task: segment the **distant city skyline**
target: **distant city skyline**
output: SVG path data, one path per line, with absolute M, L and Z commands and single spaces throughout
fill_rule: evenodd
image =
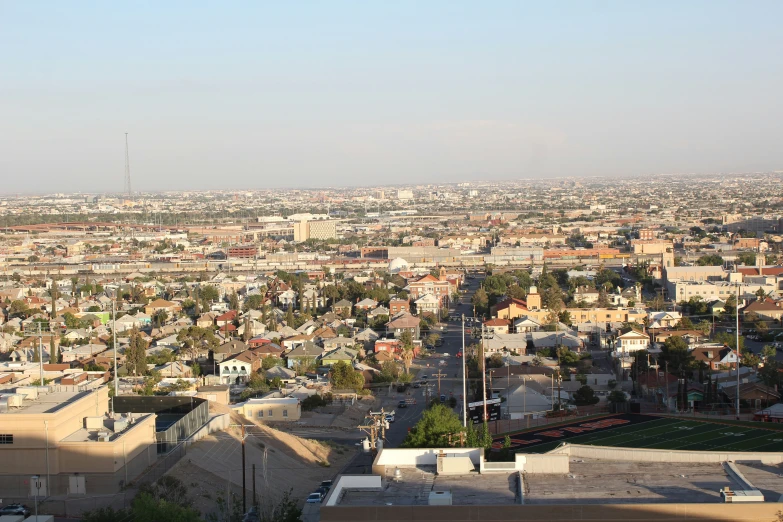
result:
M 783 170 L 783 151 L 778 144 L 783 126 L 783 106 L 779 94 L 783 41 L 776 24 L 783 14 L 781 2 L 575 2 L 544 3 L 501 1 L 486 4 L 452 1 L 376 3 L 343 2 L 282 4 L 241 2 L 229 4 L 175 1 L 165 3 L 15 2 L 0 0 L 0 44 L 7 50 L 0 76 L 0 193 L 123 192 L 125 132 L 129 133 L 131 178 L 135 191 L 335 187 L 594 176 L 640 176 L 664 173 L 738 173 Z

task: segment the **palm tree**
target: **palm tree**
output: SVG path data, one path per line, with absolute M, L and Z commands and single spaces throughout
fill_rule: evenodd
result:
M 406 374 L 409 373 L 412 362 L 414 355 L 413 346 L 407 345 L 403 347 L 401 355 Z

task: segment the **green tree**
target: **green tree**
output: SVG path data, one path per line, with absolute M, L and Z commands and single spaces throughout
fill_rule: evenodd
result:
M 736 257 L 737 262 L 747 266 L 755 266 L 756 262 L 756 254 L 752 252 L 740 252 Z
M 401 355 L 404 367 L 405 367 L 405 373 L 409 373 L 411 364 L 412 364 L 414 353 L 414 348 L 413 344 L 412 335 L 409 330 L 405 330 L 400 337 L 400 341 L 402 348 Z
M 774 346 L 766 345 L 762 348 L 761 357 L 766 365 L 774 361 L 776 357 L 776 349 Z
M 344 361 L 340 361 L 331 366 L 330 377 L 330 381 L 335 389 L 352 389 L 358 391 L 364 386 L 364 378 L 362 374 L 354 369 L 351 365 Z
M 398 365 L 392 361 L 387 361 L 382 364 L 379 373 L 375 374 L 374 381 L 377 382 L 396 382 L 400 374 Z
M 562 291 L 558 285 L 555 283 L 550 286 L 540 293 L 541 297 L 542 307 L 548 310 L 553 311 L 559 314 L 560 311 L 563 307 L 563 295 Z
M 157 500 L 147 493 L 140 493 L 134 498 L 131 511 L 134 522 L 158 522 L 162 521 L 171 522 L 199 522 L 202 520 L 200 514 L 194 509 L 163 500 Z
M 668 363 L 669 367 L 669 371 L 679 374 L 693 366 L 694 359 L 685 340 L 679 336 L 672 336 L 666 339 L 662 348 L 661 359 L 662 363 Z
M 195 362 L 202 351 L 206 351 L 213 350 L 218 347 L 220 343 L 218 338 L 214 334 L 213 330 L 197 326 L 191 326 L 180 331 L 177 335 L 177 340 L 181 343 L 182 347 L 180 353 L 188 355 L 191 361 Z
M 760 357 L 756 355 L 749 351 L 741 352 L 741 365 L 743 366 L 755 368 L 758 367 L 761 362 Z
M 605 308 L 609 307 L 610 303 L 607 292 L 602 286 L 599 290 L 599 294 L 598 298 L 596 302 L 596 307 Z
M 520 286 L 515 284 L 508 288 L 506 295 L 511 298 L 523 300 L 527 297 L 527 291 Z
M 573 395 L 576 405 L 581 406 L 590 405 L 598 403 L 600 399 L 596 397 L 594 391 L 590 386 L 584 385 L 579 388 Z
M 262 370 L 268 370 L 276 366 L 282 366 L 283 362 L 280 358 L 276 357 L 268 356 L 262 359 Z
M 706 320 L 702 320 L 696 325 L 696 329 L 702 332 L 705 336 L 709 335 L 712 329 L 712 324 L 711 322 Z
M 532 280 L 531 276 L 529 272 L 525 270 L 516 270 L 513 274 L 518 286 L 523 289 L 526 294 L 529 290 L 530 286 L 532 286 Z
M 403 447 L 412 448 L 445 447 L 449 433 L 453 437 L 457 434 L 465 431 L 460 420 L 456 413 L 452 409 L 440 404 L 433 404 L 430 408 L 426 409 L 417 423 L 408 433 L 402 444 Z
M 26 318 L 30 314 L 30 310 L 26 302 L 21 300 L 15 300 L 10 303 L 8 310 L 9 314 L 14 317 L 22 317 Z
M 474 294 L 471 301 L 476 310 L 477 314 L 482 315 L 488 304 L 489 298 L 486 290 L 479 288 Z
M 199 289 L 200 299 L 204 309 L 208 310 L 210 306 L 210 303 L 217 301 L 219 298 L 219 293 L 215 286 L 207 285 Z
M 129 340 L 129 345 L 125 352 L 126 360 L 126 366 L 128 373 L 134 376 L 145 375 L 147 372 L 146 359 L 146 351 L 147 345 L 138 330 L 135 327 L 131 332 Z
M 153 318 L 156 325 L 160 328 L 165 324 L 168 319 L 169 314 L 166 310 L 160 309 L 154 313 Z
M 505 366 L 504 360 L 501 354 L 497 353 L 493 353 L 489 358 L 487 362 L 487 368 L 501 368 Z
M 262 295 L 255 294 L 253 295 L 247 296 L 243 304 L 242 309 L 246 312 L 250 310 L 257 310 L 261 308 L 263 304 L 263 299 L 264 299 Z
M 612 403 L 623 403 L 627 401 L 627 398 L 625 392 L 618 390 L 613 390 L 608 397 L 608 401 Z
M 239 298 L 235 290 L 230 294 L 229 299 L 229 307 L 231 310 L 238 311 L 239 309 Z
M 696 264 L 700 266 L 723 266 L 724 262 L 723 258 L 717 254 L 709 254 L 702 256 L 696 260 Z

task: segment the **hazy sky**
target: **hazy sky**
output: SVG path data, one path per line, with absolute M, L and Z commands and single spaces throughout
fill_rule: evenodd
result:
M 133 189 L 150 190 L 377 184 L 565 176 L 766 170 L 783 168 L 783 1 L 636 1 L 387 1 L 149 2 L 0 0 L 0 191 L 122 191 L 124 175 L 124 132 L 129 132 Z

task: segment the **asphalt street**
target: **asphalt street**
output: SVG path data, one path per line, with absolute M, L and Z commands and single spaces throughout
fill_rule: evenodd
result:
M 416 405 L 396 410 L 395 422 L 391 424 L 386 436 L 386 444 L 390 447 L 397 447 L 402 443 L 409 429 L 414 426 L 419 419 L 428 401 L 443 395 L 447 401 L 452 396 L 458 400 L 455 409 L 461 419 L 463 406 L 462 367 L 462 358 L 457 357 L 457 353 L 461 352 L 463 347 L 462 325 L 460 320 L 456 322 L 448 322 L 446 330 L 437 332 L 443 340 L 443 345 L 434 349 L 432 356 L 415 360 L 412 368 L 417 372 L 416 381 L 427 380 L 427 385 L 420 388 L 410 387 L 405 393 L 399 393 L 393 390 L 389 403 L 395 405 L 401 400 L 412 398 L 416 400 Z M 471 303 L 472 296 L 480 286 L 481 278 L 467 279 L 462 289 L 466 291 L 458 303 L 452 303 L 449 315 L 472 317 L 474 312 Z M 470 332 L 470 325 L 465 325 L 465 347 L 471 343 Z M 438 373 L 440 373 L 440 383 L 438 384 Z

